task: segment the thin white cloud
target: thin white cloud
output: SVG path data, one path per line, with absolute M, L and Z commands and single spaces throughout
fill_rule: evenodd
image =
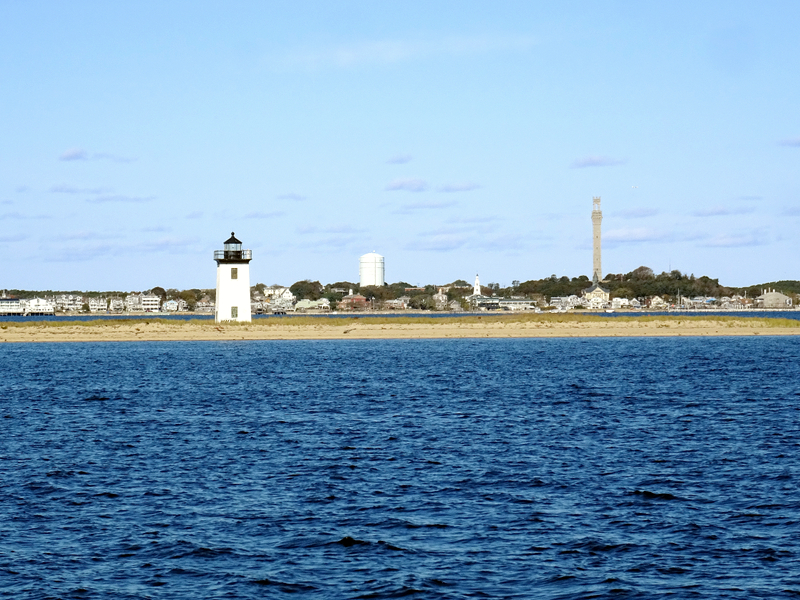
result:
M 138 159 L 132 157 L 128 157 L 106 152 L 100 152 L 92 154 L 91 158 L 94 160 L 109 160 L 113 162 L 126 163 L 134 162 Z
M 529 246 L 531 239 L 543 240 L 548 238 L 539 234 L 532 235 L 509 232 L 495 235 L 491 235 L 491 227 L 480 230 L 473 228 L 443 228 L 437 231 L 424 232 L 416 237 L 413 242 L 409 242 L 405 247 L 408 250 L 432 252 L 452 252 L 467 246 L 479 249 L 485 252 L 501 253 L 505 254 L 514 253 Z
M 366 65 L 385 65 L 440 56 L 460 57 L 499 52 L 516 52 L 525 51 L 536 45 L 536 40 L 530 36 L 506 35 L 496 36 L 449 37 L 437 40 L 388 40 L 366 41 L 354 44 L 305 49 L 278 56 L 267 57 L 266 62 L 279 69 L 300 69 L 314 70 L 326 68 L 350 68 Z
M 97 203 L 143 203 L 151 201 L 155 199 L 155 196 L 139 197 L 141 196 L 115 195 L 103 195 L 87 199 L 86 202 Z
M 732 207 L 720 205 L 692 212 L 692 216 L 701 217 L 727 216 L 736 215 L 749 214 L 755 211 L 753 207 Z
M 467 217 L 455 217 L 447 219 L 445 222 L 451 224 L 480 225 L 484 225 L 499 220 L 498 216 L 490 215 L 489 216 Z
M 111 236 L 105 235 L 101 235 L 97 232 L 85 231 L 78 231 L 80 232 L 66 233 L 57 235 L 52 237 L 53 240 L 66 241 L 72 241 L 79 240 L 81 241 L 99 239 L 107 239 Z
M 99 187 L 95 188 L 90 188 L 80 187 L 68 184 L 59 184 L 51 186 L 48 192 L 53 193 L 80 194 L 107 194 L 112 191 L 112 189 Z
M 427 183 L 423 180 L 417 179 L 398 179 L 389 183 L 385 188 L 386 191 L 406 191 L 418 193 L 426 190 L 428 187 Z
M 420 236 L 412 243 L 406 244 L 405 249 L 407 250 L 433 252 L 449 252 L 457 250 L 465 246 L 470 240 L 470 236 L 462 234 L 433 234 L 435 235 Z
M 789 147 L 800 147 L 800 136 L 795 138 L 785 139 L 778 142 L 779 145 Z
M 434 210 L 449 208 L 458 205 L 456 201 L 431 201 L 427 202 L 418 202 L 403 204 L 394 211 L 395 214 L 405 214 L 414 213 L 419 211 Z
M 114 162 L 127 163 L 135 161 L 135 158 L 123 156 L 107 152 L 97 152 L 91 153 L 84 149 L 75 147 L 65 151 L 59 156 L 59 160 L 64 161 L 106 160 Z
M 408 154 L 400 154 L 392 157 L 387 160 L 387 164 L 406 164 L 412 160 L 412 156 Z
M 613 158 L 604 156 L 589 156 L 574 160 L 570 168 L 578 168 L 601 167 L 616 166 L 621 165 L 626 163 L 626 160 Z
M 18 212 L 9 212 L 7 213 L 0 214 L 0 220 L 11 220 L 48 219 L 53 218 L 49 215 L 24 215 Z
M 307 199 L 307 197 L 303 195 L 292 192 L 281 194 L 277 196 L 277 199 L 281 200 L 302 201 Z
M 352 246 L 358 243 L 363 243 L 364 230 L 348 225 L 335 225 L 327 227 L 321 227 L 311 226 L 301 227 L 296 230 L 299 235 L 308 236 L 300 245 L 307 249 L 310 248 L 318 251 L 323 248 L 336 248 L 340 249 L 345 247 Z
M 651 228 L 623 228 L 604 232 L 602 238 L 604 243 L 615 244 L 653 242 L 659 242 L 670 238 L 672 236 L 667 232 Z
M 268 212 L 258 211 L 254 211 L 248 213 L 244 215 L 245 218 L 252 219 L 270 219 L 280 217 L 285 215 L 285 212 L 279 211 Z
M 28 238 L 28 236 L 23 234 L 13 234 L 15 235 L 0 236 L 0 243 L 12 243 L 22 241 Z
M 363 229 L 356 228 L 350 225 L 340 225 L 336 226 L 331 226 L 322 228 L 314 226 L 297 227 L 297 233 L 302 235 L 321 234 L 354 234 L 363 233 Z
M 49 262 L 78 262 L 92 260 L 99 257 L 120 256 L 135 254 L 167 254 L 185 253 L 192 250 L 192 246 L 196 244 L 196 240 L 187 238 L 164 237 L 153 240 L 140 240 L 133 243 L 121 241 L 108 241 L 98 242 L 94 240 L 114 239 L 110 237 L 96 236 L 90 234 L 84 238 L 77 237 L 70 240 L 77 243 L 61 247 L 57 247 L 57 251 L 47 252 L 44 261 Z M 79 243 L 82 241 L 89 242 L 84 244 Z
M 472 191 L 481 188 L 481 185 L 476 183 L 461 183 L 459 184 L 447 184 L 439 187 L 436 191 L 447 193 Z
M 59 156 L 59 160 L 65 161 L 88 160 L 89 155 L 87 151 L 83 149 L 79 148 L 70 148 L 65 151 Z
M 742 232 L 730 234 L 722 234 L 709 238 L 699 245 L 706 247 L 720 247 L 724 248 L 731 247 L 742 247 L 768 245 L 770 241 L 764 232 L 758 231 L 752 231 L 748 232 Z
M 633 209 L 625 210 L 614 213 L 616 216 L 627 219 L 645 218 L 657 215 L 659 211 L 653 208 L 635 208 Z

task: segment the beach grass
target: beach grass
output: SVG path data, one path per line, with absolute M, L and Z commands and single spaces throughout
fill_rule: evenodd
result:
M 644 323 L 657 323 L 669 326 L 704 322 L 729 327 L 738 326 L 766 328 L 800 328 L 800 320 L 777 317 L 746 317 L 723 315 L 621 315 L 611 317 L 588 313 L 565 313 L 457 315 L 453 316 L 366 316 L 336 317 L 296 315 L 242 322 L 227 321 L 220 323 L 205 319 L 128 318 L 124 319 L 102 318 L 91 320 L 71 320 L 67 318 L 51 320 L 9 322 L 0 324 L 0 328 L 86 328 L 158 325 L 174 328 L 218 327 L 252 329 L 292 326 L 303 327 L 314 326 L 337 327 L 348 327 L 356 323 L 367 325 L 423 325 L 435 327 L 441 325 L 520 324 L 558 325 Z

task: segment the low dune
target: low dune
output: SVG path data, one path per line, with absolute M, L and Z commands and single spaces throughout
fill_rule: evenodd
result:
M 579 314 L 544 315 L 491 315 L 432 318 L 428 317 L 399 317 L 337 318 L 293 317 L 258 319 L 250 323 L 216 323 L 206 320 L 191 320 L 143 319 L 139 320 L 101 319 L 90 321 L 59 320 L 31 322 L 0 322 L 0 342 L 173 341 L 218 340 L 385 339 L 589 337 L 727 336 L 766 335 L 800 335 L 800 321 L 790 319 L 698 316 L 675 316 L 607 317 Z

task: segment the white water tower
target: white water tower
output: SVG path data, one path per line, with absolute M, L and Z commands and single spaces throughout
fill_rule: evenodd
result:
M 232 232 L 230 237 L 224 244 L 224 249 L 215 251 L 214 258 L 217 263 L 217 273 L 215 315 L 216 322 L 229 321 L 238 321 L 251 322 L 250 280 L 249 271 L 249 263 L 252 258 L 252 250 L 242 250 L 242 244 Z
M 361 287 L 368 286 L 375 286 L 382 287 L 385 282 L 384 257 L 378 254 L 373 251 L 360 257 L 359 276 Z

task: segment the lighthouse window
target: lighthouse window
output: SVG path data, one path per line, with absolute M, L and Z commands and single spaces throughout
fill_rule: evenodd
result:
M 238 279 L 238 268 L 232 268 L 231 271 L 231 279 Z
M 232 307 L 231 308 L 231 318 L 234 319 L 238 318 L 238 307 L 234 307 L 236 306 Z

